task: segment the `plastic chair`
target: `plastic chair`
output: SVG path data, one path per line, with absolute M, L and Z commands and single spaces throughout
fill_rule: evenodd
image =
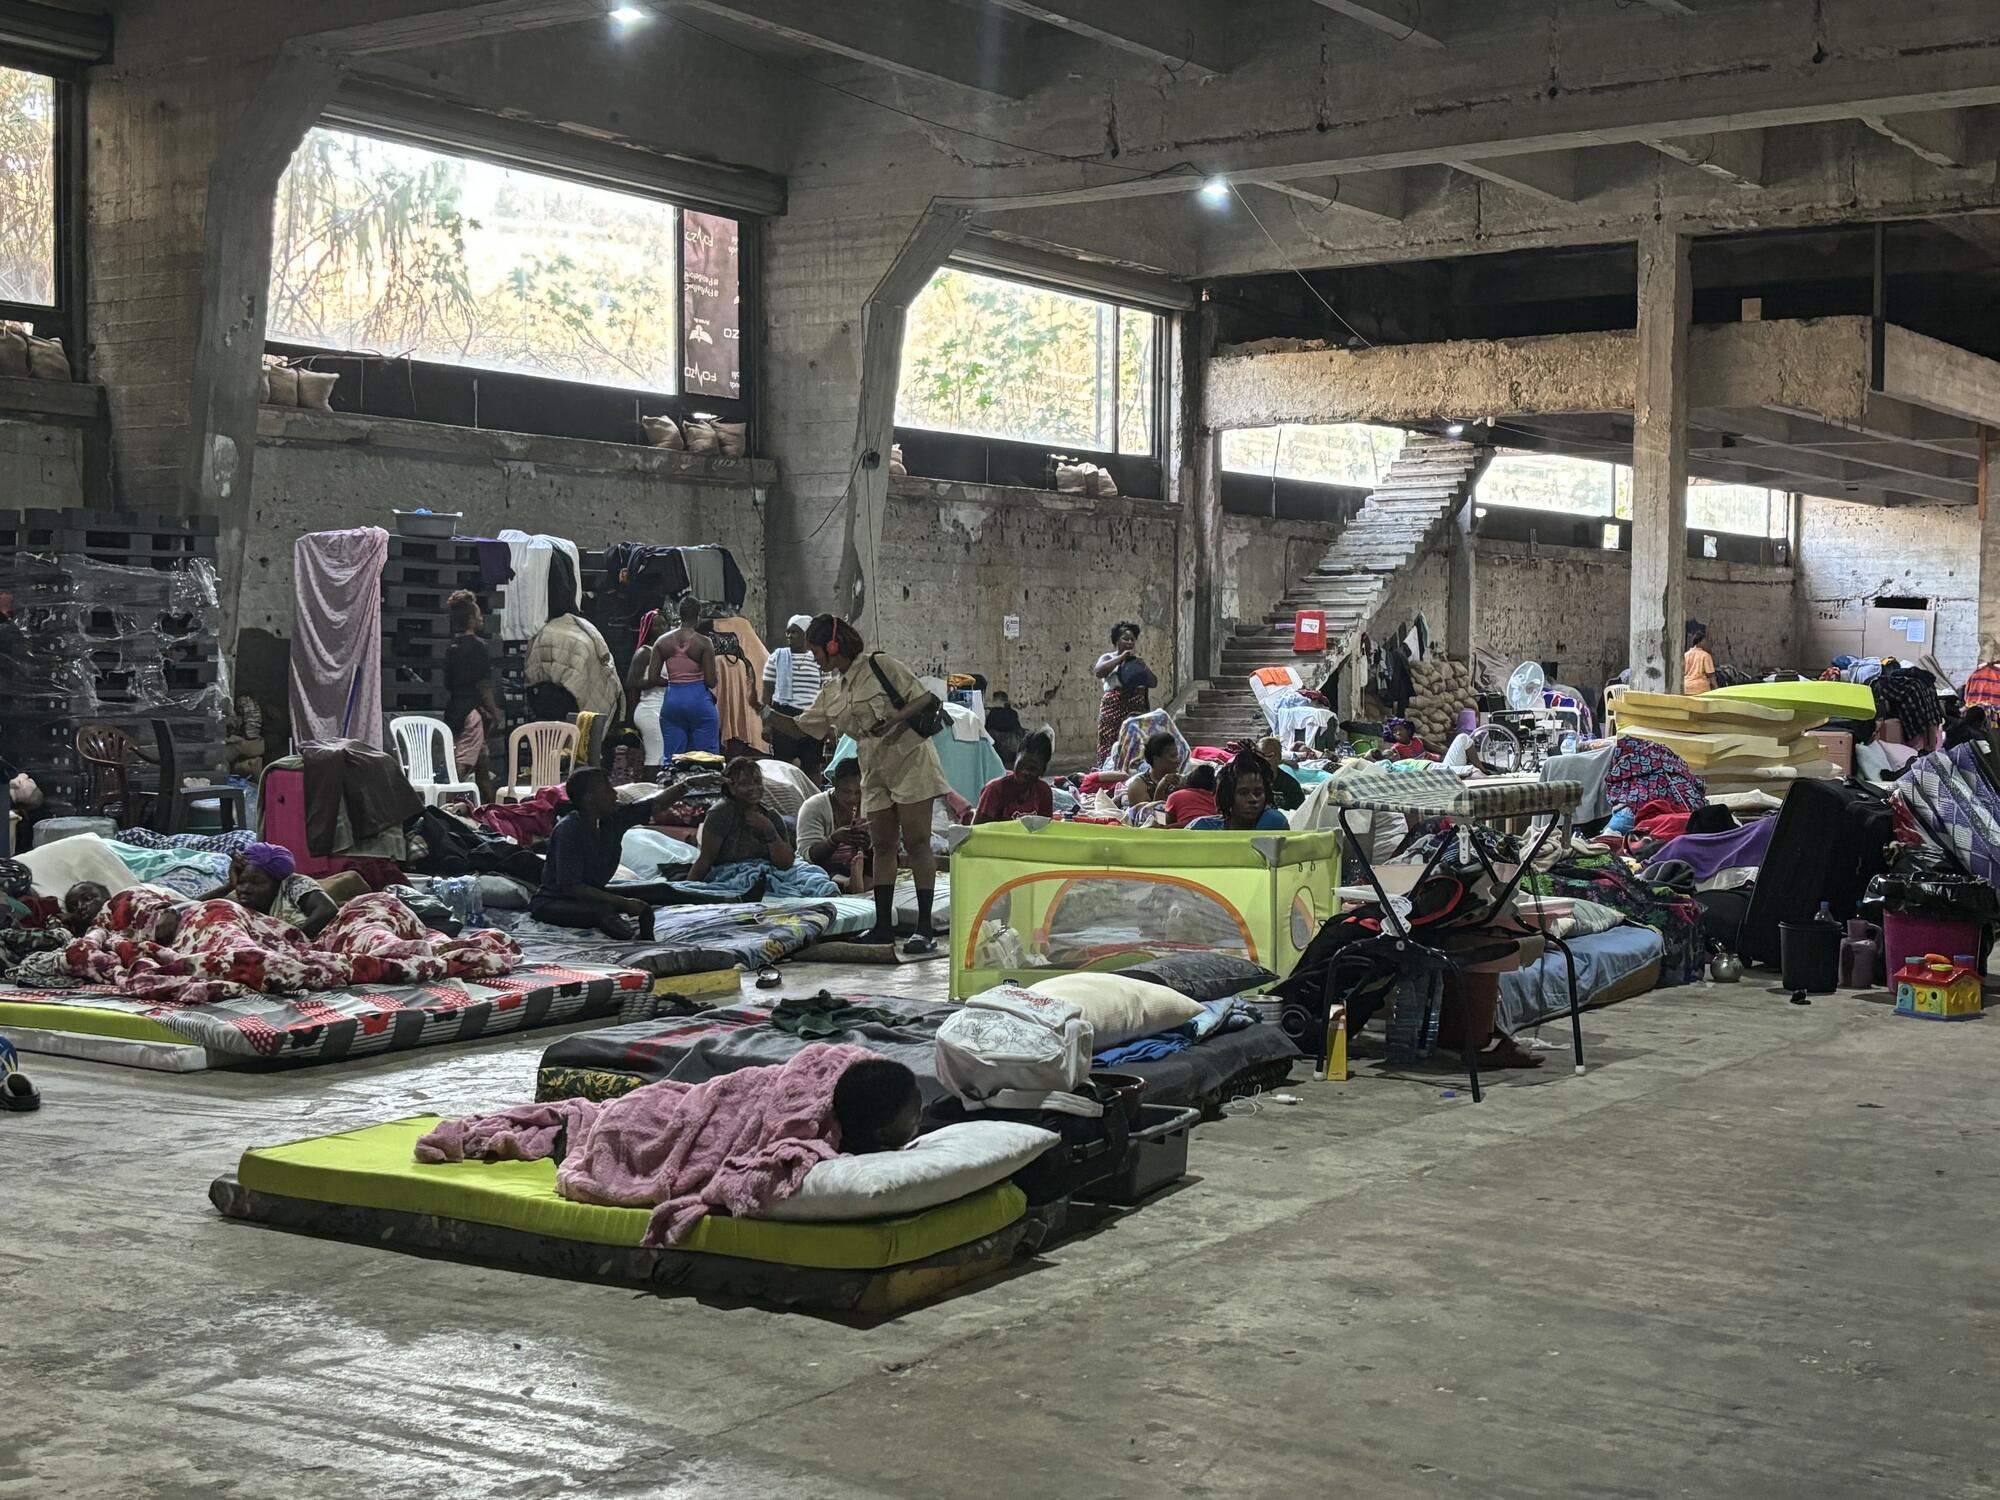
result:
M 478 797 L 477 785 L 459 779 L 455 764 L 455 742 L 446 724 L 437 718 L 417 714 L 393 717 L 390 727 L 399 760 L 413 788 L 428 806 L 439 806 L 450 796 Z M 435 775 L 441 767 L 442 777 Z
M 111 817 L 120 829 L 150 823 L 158 797 L 156 790 L 137 786 L 134 773 L 143 767 L 157 768 L 157 758 L 147 752 L 127 731 L 105 722 L 83 725 L 75 737 L 75 751 L 82 780 L 81 802 L 86 813 Z
M 1617 733 L 1617 705 L 1629 689 L 1628 684 L 1614 683 L 1604 688 L 1604 705 L 1605 733 L 1607 737 L 1615 737 Z
M 190 831 L 187 818 L 192 809 L 202 803 L 216 803 L 216 827 L 206 832 L 226 832 L 248 828 L 248 818 L 244 788 L 227 782 L 192 786 L 182 785 L 178 770 L 176 744 L 169 722 L 163 719 L 151 720 L 157 747 L 155 762 L 159 766 L 160 784 L 154 828 L 157 832 L 169 836 Z
M 502 803 L 525 800 L 541 788 L 562 783 L 577 765 L 579 736 L 576 724 L 557 721 L 542 721 L 519 726 L 509 737 L 505 765 L 509 783 L 498 790 L 496 800 Z M 527 776 L 522 780 L 522 751 L 528 751 Z

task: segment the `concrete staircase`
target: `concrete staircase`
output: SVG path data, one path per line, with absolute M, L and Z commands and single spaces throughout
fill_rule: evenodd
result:
M 1311 686 L 1359 651 L 1359 638 L 1373 620 L 1399 574 L 1442 540 L 1491 457 L 1488 447 L 1422 434 L 1411 435 L 1396 461 L 1311 574 L 1301 578 L 1260 625 L 1241 628 L 1222 645 L 1219 676 L 1197 685 L 1176 718 L 1191 743 L 1215 745 L 1268 732 L 1247 679 L 1259 667 L 1297 663 Z M 1294 657 L 1291 651 L 1293 623 L 1298 610 L 1315 608 L 1326 612 L 1328 649 L 1324 657 Z

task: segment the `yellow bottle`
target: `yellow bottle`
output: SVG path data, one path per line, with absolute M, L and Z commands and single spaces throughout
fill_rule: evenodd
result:
M 1314 1080 L 1345 1082 L 1348 1078 L 1346 1009 L 1344 1005 L 1335 1004 L 1330 1007 L 1326 1035 L 1319 1066 L 1314 1070 Z

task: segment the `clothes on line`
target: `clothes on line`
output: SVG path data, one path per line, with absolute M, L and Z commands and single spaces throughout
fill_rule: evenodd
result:
M 502 640 L 531 640 L 549 619 L 549 571 L 554 553 L 559 549 L 569 561 L 572 579 L 581 579 L 580 559 L 575 543 L 566 538 L 528 533 L 512 528 L 500 532 L 499 540 L 508 544 L 513 578 L 505 593 L 499 615 L 499 632 Z

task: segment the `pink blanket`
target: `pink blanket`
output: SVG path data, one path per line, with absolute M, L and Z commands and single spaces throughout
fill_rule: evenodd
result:
M 423 1163 L 543 1158 L 554 1154 L 558 1139 L 566 1133 L 568 1149 L 557 1173 L 557 1191 L 570 1200 L 616 1206 L 653 1206 L 645 1245 L 677 1245 L 713 1209 L 739 1217 L 794 1194 L 812 1166 L 839 1153 L 839 1138 L 832 1110 L 833 1087 L 848 1067 L 875 1054 L 846 1044 L 812 1044 L 781 1065 L 746 1068 L 696 1085 L 668 1081 L 647 1085 L 609 1102 L 566 1100 L 522 1106 L 495 1114 L 443 1122 L 416 1143 L 415 1158 Z

